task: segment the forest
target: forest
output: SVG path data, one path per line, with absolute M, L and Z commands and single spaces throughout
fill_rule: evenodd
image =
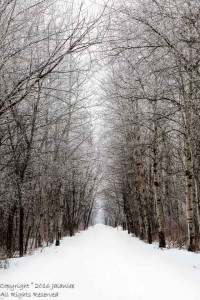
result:
M 89 8 L 87 2 L 56 0 L 2 0 L 0 6 L 0 258 L 23 256 L 37 248 L 55 243 L 58 247 L 63 236 L 72 236 L 95 222 L 95 217 L 100 209 L 104 223 L 113 227 L 121 226 L 131 234 L 149 243 L 157 241 L 160 248 L 171 247 L 186 248 L 193 253 L 200 250 L 200 108 L 199 98 L 200 78 L 200 2 L 196 0 L 132 0 L 101 3 L 98 10 Z

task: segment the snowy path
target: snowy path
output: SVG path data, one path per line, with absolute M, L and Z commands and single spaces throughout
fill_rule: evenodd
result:
M 41 253 L 37 253 L 30 257 L 12 260 L 9 270 L 0 270 L 0 283 L 28 283 L 30 287 L 29 292 L 51 292 L 48 287 L 41 289 L 33 289 L 34 283 L 44 283 L 49 284 L 53 283 L 74 284 L 74 288 L 63 288 L 52 290 L 60 294 L 54 299 L 63 300 L 142 300 L 148 299 L 177 300 L 200 300 L 200 255 L 178 250 L 159 250 L 156 245 L 149 245 L 142 242 L 135 238 L 131 237 L 125 232 L 102 225 L 97 225 L 84 232 L 82 232 L 71 238 L 65 238 L 59 248 L 54 246 L 44 249 Z M 39 299 L 31 294 L 31 298 L 23 297 L 20 299 Z M 38 297 L 41 299 L 50 299 L 50 297 Z M 28 292 L 24 288 L 21 292 Z M 14 299 L 13 296 L 8 299 Z

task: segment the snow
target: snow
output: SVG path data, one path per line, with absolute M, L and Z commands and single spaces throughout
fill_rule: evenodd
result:
M 115 229 L 104 225 L 95 225 L 85 232 L 81 232 L 72 237 L 68 237 L 63 239 L 60 247 L 52 246 L 27 257 L 11 259 L 9 270 L 0 269 L 0 299 L 7 299 L 1 295 L 1 293 L 6 290 L 2 288 L 2 284 L 28 284 L 30 288 L 22 290 L 15 288 L 14 292 L 28 292 L 30 297 L 26 297 L 21 294 L 21 299 L 38 299 L 79 300 L 155 300 L 159 299 L 166 300 L 172 299 L 181 300 L 200 300 L 200 294 L 199 286 L 200 280 L 200 255 L 181 250 L 173 249 L 159 250 L 156 244 L 148 245 L 134 237 L 130 236 L 127 232 L 119 229 Z M 61 287 L 50 290 L 52 283 L 65 284 L 67 287 Z M 46 297 L 37 297 L 33 296 L 33 292 L 38 292 L 46 293 Z M 20 294 L 16 297 L 11 297 L 11 292 L 8 288 L 9 295 L 9 299 L 20 299 Z M 47 284 L 42 288 L 36 288 L 35 284 Z M 47 295 L 53 293 L 58 293 L 51 297 Z

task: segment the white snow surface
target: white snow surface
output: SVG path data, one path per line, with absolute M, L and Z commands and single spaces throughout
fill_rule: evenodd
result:
M 170 300 L 200 300 L 200 254 L 195 254 L 182 250 L 172 249 L 160 250 L 156 244 L 148 245 L 134 237 L 128 235 L 127 231 L 116 229 L 103 225 L 95 225 L 86 231 L 78 233 L 73 237 L 67 237 L 62 240 L 60 247 L 52 246 L 48 248 L 38 251 L 33 255 L 21 258 L 15 258 L 10 260 L 10 267 L 5 270 L 0 268 L 0 283 L 11 284 L 26 283 L 30 285 L 29 292 L 53 292 L 48 288 L 36 289 L 35 284 L 39 283 L 48 284 L 74 284 L 74 288 L 60 288 L 52 291 L 58 292 L 58 296 L 53 299 L 62 300 L 152 300 Z M 30 299 L 50 299 L 50 297 L 36 297 L 32 295 Z M 23 300 L 27 300 L 29 298 L 22 297 Z

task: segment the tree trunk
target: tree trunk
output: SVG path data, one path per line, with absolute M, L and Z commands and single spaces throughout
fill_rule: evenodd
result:
M 21 206 L 20 205 L 20 209 L 19 216 L 20 214 L 19 223 L 19 254 L 21 258 L 24 254 L 24 208 Z
M 185 172 L 186 178 L 186 198 L 187 212 L 187 216 L 188 236 L 188 251 L 192 251 L 192 252 L 196 250 L 195 235 L 194 213 L 193 200 L 194 195 L 193 194 L 193 167 L 191 153 L 188 140 L 185 144 L 186 158 L 186 174 Z
M 13 243 L 13 228 L 14 218 L 16 210 L 16 204 L 14 204 L 11 209 L 10 214 L 9 212 L 8 222 L 7 239 L 7 252 L 9 257 L 12 257 Z
M 159 246 L 160 248 L 164 248 L 166 247 L 165 234 L 164 217 L 162 204 L 161 193 L 161 189 L 159 177 L 158 160 L 158 148 L 157 141 L 158 137 L 157 132 L 157 126 L 158 125 L 154 124 L 154 141 L 153 156 L 154 162 L 153 160 L 154 184 L 154 193 L 156 208 L 156 212 L 158 223 L 158 230 Z

